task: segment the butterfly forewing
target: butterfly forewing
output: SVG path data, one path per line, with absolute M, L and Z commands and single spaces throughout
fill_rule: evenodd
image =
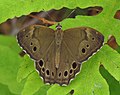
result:
M 63 40 L 72 55 L 78 62 L 82 62 L 86 60 L 94 53 L 102 46 L 104 40 L 104 36 L 96 30 L 88 27 L 77 27 L 79 28 L 74 28 L 68 29 L 64 31 L 64 35 Z
M 17 35 L 18 42 L 20 45 L 31 57 L 32 58 L 35 60 L 40 60 L 41 57 L 42 59 L 43 55 L 44 57 L 47 51 L 50 47 L 52 43 L 54 40 L 54 30 L 47 27 L 42 26 L 40 25 L 38 26 L 34 25 L 36 26 L 32 26 L 25 28 L 26 29 L 20 31 Z

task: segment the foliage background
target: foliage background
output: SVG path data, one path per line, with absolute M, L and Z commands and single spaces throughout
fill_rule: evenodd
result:
M 109 46 L 105 45 L 101 48 L 99 52 L 91 57 L 87 62 L 83 63 L 82 69 L 80 73 L 76 77 L 68 86 L 64 87 L 62 87 L 56 84 L 51 86 L 43 84 L 43 82 L 39 77 L 37 72 L 36 72 L 34 67 L 34 63 L 27 55 L 23 58 L 22 59 L 19 55 L 20 50 L 21 51 L 20 47 L 19 47 L 15 37 L 11 36 L 2 36 L 1 34 L 0 39 L 0 91 L 1 95 L 62 95 L 69 95 L 70 90 L 74 90 L 74 95 L 120 95 L 120 90 L 119 92 L 120 86 L 120 54 L 116 51 L 110 48 Z M 78 16 L 74 19 L 67 19 L 61 22 L 63 29 L 66 29 L 71 27 L 84 26 L 88 26 L 96 29 L 102 33 L 105 37 L 105 42 L 107 41 L 108 35 L 113 34 L 116 38 L 119 44 L 120 42 L 120 28 L 119 30 L 120 21 L 114 18 L 115 12 L 120 9 L 120 1 L 118 0 L 103 0 L 105 1 L 97 0 L 51 0 L 0 0 L 0 10 L 1 8 L 0 17 L 0 23 L 4 22 L 5 21 L 10 18 L 14 18 L 15 16 L 20 17 L 18 16 L 26 15 L 32 12 L 37 12 L 43 9 L 48 10 L 53 9 L 51 8 L 59 9 L 63 7 L 73 8 L 77 7 L 84 8 L 91 6 L 100 6 L 104 7 L 102 13 L 96 16 L 89 17 L 87 16 Z M 101 63 L 105 67 L 99 67 Z

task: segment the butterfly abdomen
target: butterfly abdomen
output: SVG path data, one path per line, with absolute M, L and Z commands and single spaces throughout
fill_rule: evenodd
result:
M 60 30 L 56 30 L 55 35 L 55 53 L 56 51 L 55 56 L 55 67 L 58 68 L 59 67 L 60 59 L 60 53 L 61 45 L 63 38 L 63 32 L 60 28 Z

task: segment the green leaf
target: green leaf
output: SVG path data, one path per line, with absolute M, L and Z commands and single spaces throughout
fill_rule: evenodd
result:
M 39 90 L 39 88 L 43 86 L 44 84 L 41 80 L 37 72 L 35 71 L 31 74 L 30 74 L 25 84 L 24 88 L 22 92 L 22 95 L 32 95 Z
M 20 82 L 24 79 L 30 74 L 34 71 L 34 65 L 32 60 L 29 59 L 31 58 L 26 55 L 23 60 L 23 61 L 20 66 L 18 71 L 17 80 L 19 82 Z
M 120 21 L 115 19 L 114 20 L 114 15 L 117 10 L 120 9 L 120 1 L 118 0 L 104 0 L 102 3 L 101 0 L 77 0 L 73 1 L 67 0 L 62 0 L 58 1 L 56 0 L 52 0 L 52 4 L 50 0 L 44 0 L 44 2 L 41 0 L 6 0 L 0 0 L 0 10 L 1 8 L 0 22 L 2 22 L 8 19 L 8 18 L 12 18 L 16 16 L 19 16 L 27 14 L 34 11 L 35 12 L 39 11 L 43 9 L 48 10 L 54 8 L 59 9 L 57 8 L 66 7 L 72 8 L 79 7 L 84 8 L 90 6 L 98 6 L 98 5 L 103 7 L 103 12 L 100 14 L 96 16 L 79 16 L 74 19 L 67 19 L 63 21 L 62 22 L 63 29 L 67 29 L 72 27 L 85 26 L 91 27 L 94 28 L 102 33 L 105 37 L 105 42 L 110 34 L 114 35 L 119 43 L 120 43 L 119 37 L 120 33 L 119 24 L 120 26 Z M 48 91 L 45 90 L 47 94 L 48 95 L 60 95 L 64 95 L 68 94 L 71 90 L 72 88 L 74 91 L 74 95 L 109 95 L 110 93 L 109 88 L 110 84 L 109 86 L 106 81 L 101 75 L 99 71 L 99 67 L 101 63 L 113 77 L 118 81 L 120 81 L 120 54 L 113 50 L 109 47 L 107 46 L 103 46 L 103 48 L 89 60 L 83 64 L 81 71 L 76 77 L 68 86 L 64 87 L 62 87 L 56 84 L 51 86 L 48 90 Z M 43 84 L 43 82 L 39 77 L 39 75 L 35 72 L 31 72 L 34 71 L 32 64 L 29 58 L 22 59 L 18 57 L 18 53 L 20 50 L 16 44 L 15 45 L 11 44 L 12 48 L 9 47 L 11 46 L 5 43 L 11 43 L 13 42 L 8 40 L 9 37 L 4 38 L 0 37 L 1 38 L 2 38 L 0 45 L 0 54 L 1 52 L 0 59 L 0 82 L 7 85 L 11 92 L 17 93 L 18 94 L 22 93 L 22 95 L 31 95 L 37 93 L 43 86 L 45 87 L 47 86 Z M 25 84 L 23 89 L 23 83 L 17 83 L 16 78 L 20 81 L 26 78 L 24 77 L 28 77 Z M 27 60 L 27 61 L 25 65 L 24 64 L 22 68 L 21 66 L 18 73 L 17 73 L 19 66 L 20 63 L 24 63 L 25 61 L 23 60 Z M 24 68 L 30 65 L 26 64 L 30 62 L 31 63 L 28 71 Z M 8 39 L 5 41 L 3 40 Z M 42 93 L 39 94 L 42 95 Z
M 17 39 L 15 37 L 11 36 L 6 36 L 0 35 L 0 45 L 5 46 L 10 48 L 8 49 L 11 49 L 14 53 L 17 52 L 15 53 L 20 53 L 21 50 L 18 46 Z
M 46 86 L 42 86 L 34 95 L 47 95 L 47 90 L 52 86 L 48 85 L 44 85 Z
M 100 58 L 100 63 L 101 61 L 104 66 L 113 77 L 118 81 L 120 80 L 120 59 L 119 61 L 120 57 L 120 54 L 118 53 L 116 53 L 118 52 L 111 49 L 112 48 L 105 46 L 107 47 L 103 46 L 105 47 L 100 51 L 102 57 L 103 54 L 103 56 L 101 60 Z
M 115 80 L 115 78 L 111 75 L 110 74 L 103 66 L 100 66 L 100 70 L 99 68 L 101 75 L 102 73 L 102 75 L 106 80 L 109 85 L 109 88 L 111 92 L 110 91 L 110 95 L 120 95 L 120 90 L 119 92 L 120 86 L 119 81 Z
M 52 4 L 51 1 L 47 0 L 43 1 L 44 0 L 11 0 L 13 1 L 9 0 L 5 1 L 7 0 L 0 0 L 1 4 L 0 2 L 0 9 L 4 11 L 1 11 L 0 20 L 0 22 L 3 22 L 9 18 L 14 18 L 15 16 L 19 17 L 19 16 L 27 14 L 25 15 L 27 15 L 32 12 L 36 12 L 40 11 L 44 9 L 44 10 L 48 10 L 53 8 L 57 8 L 57 9 L 62 7 L 65 6 L 66 6 L 66 4 L 72 7 L 76 7 L 75 6 L 77 2 L 71 1 L 66 0 L 68 1 L 59 1 L 59 2 L 55 0 L 52 0 Z
M 8 47 L 0 45 L 0 54 L 1 52 L 0 57 L 0 83 L 7 85 L 9 86 L 7 87 L 11 90 L 10 91 L 16 94 L 20 94 L 23 87 L 23 83 L 18 83 L 16 79 L 17 77 L 16 78 L 18 67 L 19 69 L 19 65 L 22 61 L 22 60 L 18 55 L 18 54 L 13 51 L 15 50 L 13 50 Z
M 11 93 L 6 85 L 0 84 L 0 94 L 3 95 L 16 95 Z

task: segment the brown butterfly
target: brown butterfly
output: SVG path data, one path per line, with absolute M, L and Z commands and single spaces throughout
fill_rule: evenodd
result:
M 40 75 L 43 79 L 45 83 L 49 83 L 52 84 L 57 83 L 61 85 L 65 84 L 68 85 L 71 79 L 75 77 L 76 73 L 77 73 L 80 71 L 81 63 L 86 60 L 101 47 L 104 41 L 104 37 L 101 33 L 94 29 L 89 27 L 83 27 L 71 28 L 63 31 L 62 28 L 62 27 L 59 23 L 56 27 L 56 30 L 54 30 L 50 28 L 44 26 L 38 25 L 31 26 L 24 29 L 20 31 L 17 35 L 18 42 L 20 45 L 30 56 L 32 58 L 35 60 L 36 68 L 39 72 Z

